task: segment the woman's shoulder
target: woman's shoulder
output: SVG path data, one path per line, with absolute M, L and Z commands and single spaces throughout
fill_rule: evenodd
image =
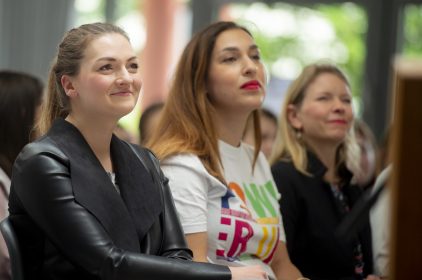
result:
M 165 174 L 173 171 L 177 173 L 183 172 L 186 176 L 189 172 L 191 176 L 194 174 L 207 177 L 211 176 L 208 172 L 198 156 L 191 153 L 181 153 L 179 154 L 173 155 L 160 161 L 161 166 Z
M 282 181 L 283 182 L 300 182 L 304 180 L 307 176 L 302 173 L 298 170 L 297 170 L 292 161 L 286 160 L 279 160 L 279 161 L 275 163 L 271 166 L 271 170 L 273 177 L 277 184 L 278 184 Z
M 44 137 L 26 145 L 19 154 L 15 161 L 13 166 L 12 181 L 19 177 L 30 177 L 34 174 L 46 174 L 53 170 L 56 172 L 59 170 L 65 172 L 66 168 L 70 165 L 70 159 L 66 155 L 56 144 L 53 140 L 47 137 Z
M 66 159 L 66 156 L 51 138 L 45 136 L 40 138 L 35 141 L 28 144 L 24 147 L 18 156 L 16 162 L 29 159 L 33 157 L 37 157 L 43 155 L 56 158 L 62 159 Z
M 197 155 L 187 153 L 185 154 L 180 154 L 174 155 L 165 159 L 160 162 L 162 169 L 166 177 L 170 179 L 171 183 L 175 183 L 174 181 L 184 182 L 182 186 L 187 187 L 186 182 L 195 182 L 197 186 L 196 187 L 200 186 L 219 185 L 224 186 L 221 182 L 209 173 Z
M 183 153 L 179 154 L 176 154 L 162 160 L 161 163 L 164 166 L 180 165 L 195 168 L 197 168 L 203 165 L 198 156 L 195 155 L 190 153 Z

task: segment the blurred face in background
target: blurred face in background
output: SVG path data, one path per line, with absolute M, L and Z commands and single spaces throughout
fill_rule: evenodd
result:
M 142 134 L 141 140 L 141 144 L 144 145 L 147 143 L 158 126 L 161 115 L 162 108 L 158 110 L 156 110 L 149 115 L 147 120 L 144 124 L 143 130 L 139 132 Z
M 336 75 L 331 73 L 320 73 L 306 89 L 304 98 L 302 102 L 299 106 L 289 105 L 289 121 L 294 128 L 302 133 L 303 140 L 311 146 L 316 148 L 321 144 L 327 144 L 339 145 L 345 138 L 352 125 L 354 116 L 351 103 L 352 97 L 348 86 L 345 81 Z
M 277 129 L 277 123 L 272 119 L 268 117 L 263 114 L 260 114 L 260 122 L 262 139 L 261 142 L 261 149 L 267 159 L 270 157 L 273 145 L 276 137 Z
M 260 112 L 259 115 L 260 119 L 261 139 L 261 150 L 268 160 L 270 157 L 273 145 L 275 141 L 277 130 L 277 122 L 273 119 L 265 115 L 264 113 Z M 249 119 L 242 141 L 254 147 L 255 142 L 254 137 L 254 128 L 253 124 L 252 119 Z
M 356 184 L 360 186 L 365 187 L 373 180 L 374 180 L 376 168 L 376 148 L 370 140 L 360 133 L 356 133 L 357 142 L 359 146 L 361 154 L 360 159 L 360 164 L 361 170 L 358 174 L 354 174 L 355 176 L 354 181 L 355 179 Z

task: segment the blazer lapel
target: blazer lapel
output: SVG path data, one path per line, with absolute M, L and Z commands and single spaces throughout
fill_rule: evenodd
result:
M 120 188 L 120 192 L 122 197 L 135 225 L 140 241 L 144 237 L 154 222 L 158 219 L 163 207 L 159 190 L 159 184 L 153 181 L 152 175 L 134 153 L 127 143 L 119 139 L 113 135 L 111 146 L 111 152 L 116 173 L 117 183 Z
M 48 135 L 55 141 L 58 146 L 69 158 L 70 166 L 71 182 L 74 190 L 75 200 L 94 215 L 103 226 L 117 246 L 123 249 L 136 252 L 140 251 L 139 239 L 131 215 L 127 209 L 125 204 L 121 197 L 115 189 L 110 179 L 93 152 L 77 128 L 63 119 L 59 119 L 54 124 Z

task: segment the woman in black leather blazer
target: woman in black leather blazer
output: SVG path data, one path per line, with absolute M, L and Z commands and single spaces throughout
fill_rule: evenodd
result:
M 132 110 L 136 103 L 141 86 L 137 59 L 123 30 L 110 24 L 97 23 L 80 26 L 68 32 L 60 45 L 57 58 L 51 69 L 47 96 L 39 127 L 41 138 L 23 149 L 14 165 L 10 198 L 10 218 L 17 233 L 23 255 L 26 279 L 225 279 L 244 279 L 243 275 L 249 275 L 257 279 L 265 279 L 264 272 L 256 268 L 235 268 L 191 262 L 192 254 L 186 245 L 166 180 L 161 171 L 155 158 L 148 150 L 133 146 L 117 138 L 112 133 L 118 119 Z

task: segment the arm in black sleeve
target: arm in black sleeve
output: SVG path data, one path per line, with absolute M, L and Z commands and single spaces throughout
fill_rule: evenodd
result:
M 291 252 L 294 241 L 296 234 L 297 229 L 297 225 L 299 221 L 299 215 L 298 202 L 297 195 L 295 191 L 293 181 L 289 173 L 289 169 L 286 167 L 284 163 L 277 163 L 271 168 L 274 180 L 281 195 L 280 206 L 281 213 L 283 218 L 283 225 L 285 230 L 286 236 L 286 243 L 289 252 Z
M 192 251 L 188 247 L 185 239 L 183 230 L 178 216 L 176 210 L 170 188 L 168 184 L 169 180 L 164 175 L 160 167 L 159 161 L 151 151 L 145 149 L 145 150 L 152 162 L 150 167 L 158 178 L 162 192 L 164 209 L 163 210 L 163 225 L 162 229 L 164 238 L 161 251 L 161 255 L 170 258 L 174 258 L 188 260 L 192 260 Z
M 231 279 L 229 268 L 210 264 L 202 264 L 176 259 L 128 252 L 116 247 L 96 218 L 82 206 L 75 201 L 69 173 L 68 162 L 64 159 L 53 154 L 41 153 L 17 162 L 15 166 L 13 184 L 18 198 L 31 218 L 44 232 L 50 240 L 70 261 L 102 279 L 170 279 L 174 280 L 181 279 Z

